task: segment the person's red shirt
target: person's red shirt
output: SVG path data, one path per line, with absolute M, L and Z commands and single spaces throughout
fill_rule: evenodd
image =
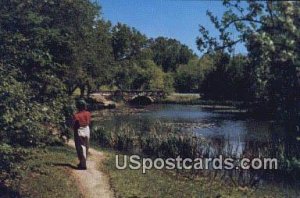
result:
M 74 130 L 78 130 L 79 127 L 84 127 L 90 125 L 91 119 L 91 113 L 85 110 L 84 111 L 80 111 L 75 114 L 74 114 L 73 118 L 74 124 Z

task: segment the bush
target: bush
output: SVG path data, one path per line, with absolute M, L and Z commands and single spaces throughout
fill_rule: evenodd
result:
M 20 176 L 18 172 L 19 167 L 16 164 L 21 162 L 25 160 L 29 155 L 30 157 L 30 153 L 28 150 L 20 148 L 15 148 L 10 146 L 10 145 L 2 143 L 1 145 L 0 143 L 0 171 L 1 169 L 0 176 L 0 192 L 2 187 L 3 188 L 4 188 L 12 186 L 16 181 L 16 179 Z
M 50 102 L 41 103 L 35 100 L 34 95 L 31 90 L 26 84 L 19 82 L 11 76 L 5 76 L 0 74 L 2 80 L 0 83 L 0 98 L 1 102 L 0 109 L 0 126 L 2 130 L 0 136 L 0 141 L 11 145 L 32 146 L 42 146 L 46 144 L 54 144 L 60 141 L 61 133 L 60 131 L 64 131 L 65 121 L 63 109 L 65 101 L 61 99 L 54 99 Z

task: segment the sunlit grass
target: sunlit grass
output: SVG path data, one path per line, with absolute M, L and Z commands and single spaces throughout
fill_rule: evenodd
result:
M 199 94 L 189 93 L 173 93 L 169 95 L 168 95 L 165 100 L 165 101 L 172 102 L 189 102 L 193 101 L 198 100 L 200 99 L 200 95 Z

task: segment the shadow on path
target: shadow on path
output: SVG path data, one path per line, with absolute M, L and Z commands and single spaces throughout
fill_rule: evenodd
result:
M 78 170 L 76 169 L 78 169 L 77 166 L 71 165 L 73 164 L 65 163 L 52 163 L 53 166 L 67 167 L 74 169 Z

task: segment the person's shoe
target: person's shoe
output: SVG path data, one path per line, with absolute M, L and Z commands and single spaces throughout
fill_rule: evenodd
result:
M 79 164 L 78 163 L 77 169 L 80 170 L 87 170 L 87 167 L 82 166 Z

